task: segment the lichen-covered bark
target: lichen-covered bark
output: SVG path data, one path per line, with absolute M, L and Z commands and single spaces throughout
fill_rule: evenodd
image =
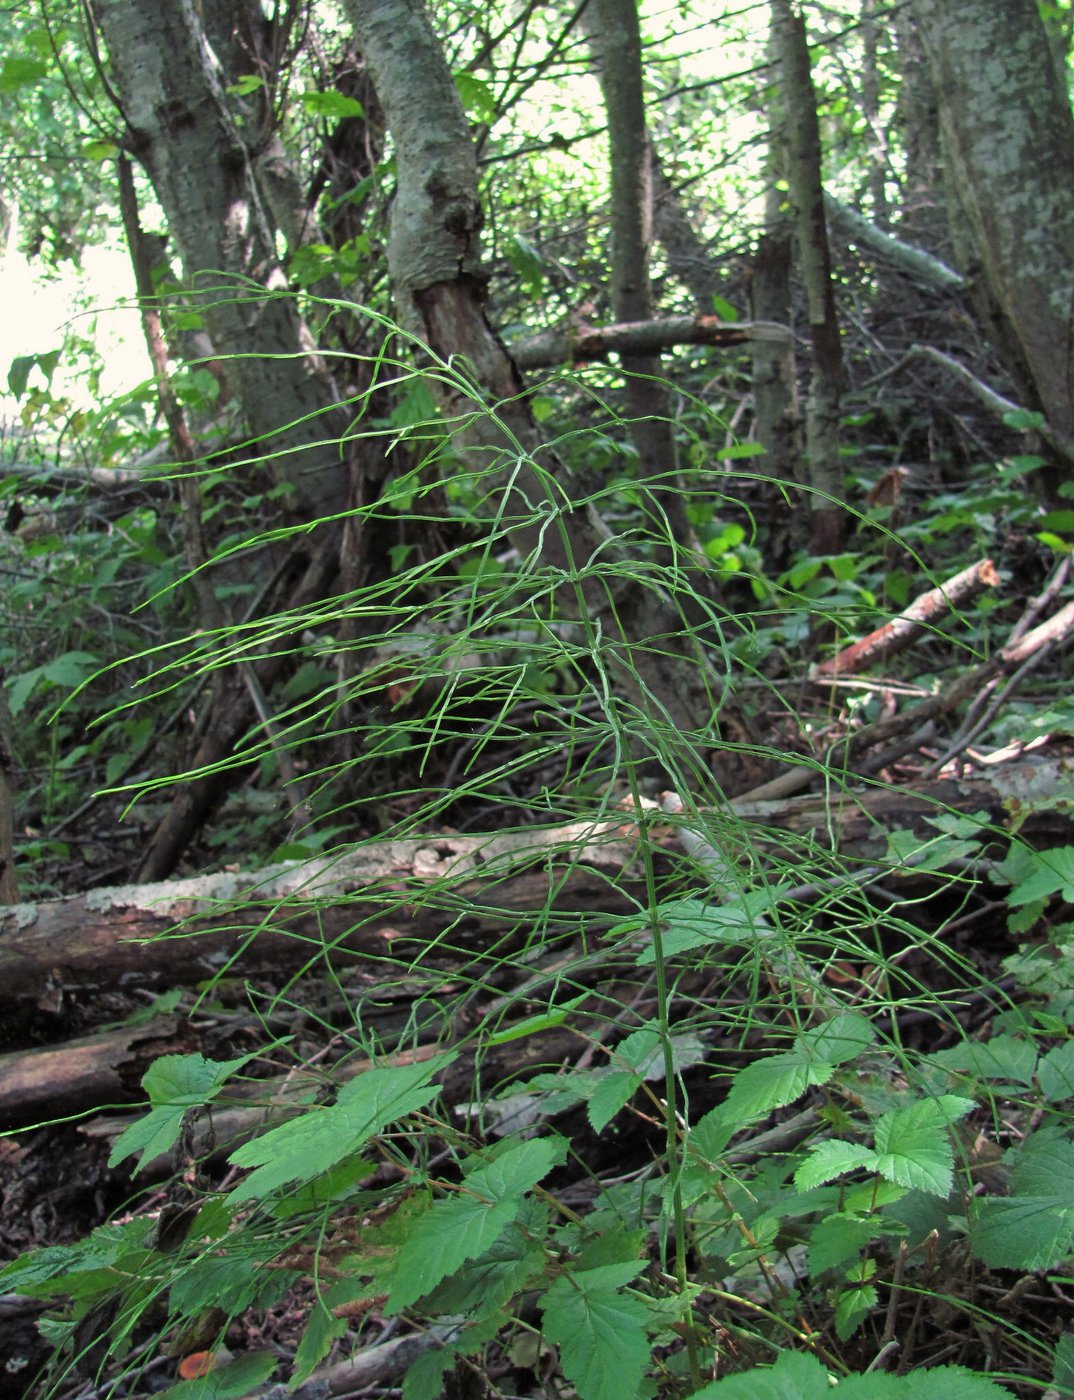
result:
M 839 417 L 842 382 L 842 354 L 833 290 L 823 195 L 820 137 L 804 19 L 787 0 L 773 0 L 773 47 L 778 54 L 783 88 L 783 148 L 790 199 L 796 226 L 800 265 L 806 294 L 813 355 L 813 363 L 806 406 L 806 453 L 811 496 L 811 549 L 818 554 L 836 553 L 843 547 L 850 518 L 840 507 L 843 471 L 839 455 Z
M 228 373 L 260 453 L 270 462 L 275 479 L 294 485 L 302 510 L 312 517 L 336 513 L 347 506 L 348 477 L 336 442 L 346 423 L 337 415 L 334 385 L 287 291 L 244 141 L 228 109 L 218 63 L 206 39 L 194 0 L 101 0 L 93 9 L 108 51 L 108 76 L 122 106 L 130 147 L 150 175 L 189 284 L 219 357 L 228 357 Z
M 946 175 L 969 222 L 981 267 L 1032 379 L 1032 386 L 1052 429 L 1061 436 L 1074 436 L 1074 121 L 1035 0 L 914 0 L 912 8 L 927 53 L 939 109 Z

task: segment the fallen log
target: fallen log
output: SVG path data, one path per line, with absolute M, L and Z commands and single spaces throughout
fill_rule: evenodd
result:
M 136 1028 L 126 1027 L 68 1041 L 59 1046 L 30 1049 L 0 1056 L 0 1132 L 35 1119 L 42 1120 L 107 1104 L 121 1104 L 145 1098 L 140 1080 L 155 1058 L 168 1053 L 182 1053 L 196 1048 L 191 1035 L 178 1035 L 179 1017 L 166 1014 Z
M 386 960 L 396 967 L 420 956 L 423 966 L 448 967 L 494 943 L 504 952 L 512 935 L 530 937 L 542 910 L 541 937 L 568 936 L 629 912 L 643 896 L 644 878 L 636 857 L 640 827 L 626 813 L 621 819 L 467 837 L 453 835 L 371 843 L 340 854 L 261 870 L 97 890 L 53 901 L 0 907 L 0 1006 L 12 1025 L 16 1002 L 48 1005 L 111 985 L 171 986 L 237 972 L 246 977 L 269 968 L 375 968 Z M 701 821 L 717 846 L 725 823 L 734 821 L 734 843 L 753 839 L 767 846 L 787 838 L 792 854 L 806 837 L 813 852 L 827 850 L 850 861 L 883 860 L 887 832 L 900 827 L 927 831 L 926 819 L 944 811 L 981 814 L 1001 832 L 1012 823 L 1028 839 L 1047 846 L 1070 840 L 1069 803 L 1056 802 L 1074 788 L 1074 770 L 1065 759 L 1036 759 L 986 768 L 967 777 L 933 780 L 914 790 L 880 785 L 791 798 L 731 802 L 720 812 L 682 814 L 657 833 L 666 852 L 686 861 L 677 837 Z
M 633 832 L 622 824 L 584 822 L 556 828 L 471 837 L 445 836 L 371 843 L 336 855 L 249 872 L 233 872 L 148 884 L 106 888 L 51 901 L 7 906 L 0 910 L 0 1006 L 28 1000 L 52 1009 L 62 999 L 112 986 L 171 986 L 240 971 L 244 977 L 269 968 L 346 964 L 348 959 L 405 961 L 421 953 L 442 961 L 502 939 L 511 928 L 551 902 L 566 926 L 580 927 L 591 914 L 620 915 L 632 907 L 622 875 L 637 845 Z

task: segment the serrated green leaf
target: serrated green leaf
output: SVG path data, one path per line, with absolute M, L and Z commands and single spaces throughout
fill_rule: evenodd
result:
M 1010 904 L 1021 905 L 1059 893 L 1066 902 L 1074 902 L 1074 846 L 1055 847 L 1045 852 L 1029 852 L 1033 868 L 1012 888 L 1007 897 Z
M 41 674 L 54 684 L 62 688 L 72 688 L 79 685 L 99 667 L 99 659 L 93 654 L 77 650 L 73 650 L 56 657 L 41 668 Z
M 876 1154 L 865 1146 L 840 1140 L 828 1140 L 817 1145 L 795 1173 L 794 1182 L 799 1193 L 811 1190 L 843 1174 L 861 1169 L 876 1170 Z
M 335 1317 L 328 1307 L 315 1298 L 302 1336 L 295 1353 L 289 1382 L 292 1388 L 296 1388 L 304 1382 L 328 1353 L 334 1341 L 343 1336 L 349 1328 L 349 1320 L 345 1317 Z
M 42 674 L 42 668 L 38 667 L 22 673 L 14 677 L 9 683 L 9 692 L 8 699 L 11 717 L 18 717 L 26 706 Z
M 452 1054 L 409 1065 L 389 1066 L 370 1070 L 342 1086 L 334 1105 L 310 1110 L 233 1151 L 229 1160 L 236 1166 L 257 1168 L 227 1196 L 232 1203 L 268 1195 L 286 1183 L 309 1181 L 319 1176 L 353 1153 L 389 1123 L 427 1105 L 439 1090 L 429 1081 L 452 1061 Z
M 608 1074 L 599 1079 L 588 1099 L 587 1114 L 591 1127 L 599 1134 L 633 1096 L 644 1080 L 642 1075 L 621 1072 Z
M 807 1253 L 807 1258 L 810 1274 L 815 1275 L 836 1267 L 856 1257 L 876 1234 L 876 1222 L 865 1218 L 838 1214 L 820 1221 L 814 1228 L 810 1237 Z
M 780 1354 L 775 1365 L 770 1368 L 754 1368 L 742 1374 L 733 1375 L 712 1383 L 695 1392 L 690 1400 L 830 1400 L 832 1394 L 827 1371 L 814 1356 L 787 1351 Z
M 467 1261 L 485 1253 L 519 1214 L 525 1194 L 566 1157 L 566 1144 L 560 1137 L 545 1137 L 515 1144 L 492 1161 L 467 1175 L 458 1194 L 437 1201 L 428 1212 L 415 1220 L 412 1232 L 401 1248 L 396 1263 L 395 1277 L 386 1311 L 393 1314 L 419 1300 Z
M 930 837 L 924 837 L 911 830 L 896 830 L 888 833 L 887 861 L 898 870 L 911 868 L 916 871 L 942 871 L 954 861 L 968 859 L 979 854 L 980 848 L 978 839 L 960 840 L 947 835 Z
M 834 1066 L 823 1060 L 805 1061 L 798 1050 L 770 1055 L 737 1071 L 724 1106 L 727 1116 L 742 1123 L 794 1102 L 811 1086 L 826 1083 L 834 1074 Z
M 735 1133 L 742 1125 L 724 1111 L 725 1106 L 721 1105 L 703 1116 L 689 1132 L 688 1146 L 693 1156 L 706 1162 L 715 1164 Z
M 1074 1333 L 1067 1331 L 1057 1341 L 1054 1349 L 1052 1375 L 1052 1384 L 1063 1398 L 1074 1397 Z
M 143 1243 L 151 1225 L 150 1220 L 140 1218 L 122 1223 L 100 1226 L 85 1239 L 69 1246 L 51 1246 L 26 1253 L 7 1264 L 0 1272 L 0 1281 L 5 1291 L 16 1291 L 43 1297 L 53 1292 L 76 1293 L 73 1277 L 82 1273 L 103 1275 L 108 1278 L 110 1287 L 114 1289 L 115 1275 L 111 1272 L 120 1260 L 129 1259 L 135 1268 L 139 1259 L 150 1254 Z
M 803 1059 L 817 1059 L 834 1066 L 851 1060 L 875 1043 L 876 1036 L 874 1028 L 866 1018 L 856 1013 L 843 1013 L 832 1017 L 818 1026 L 807 1029 L 796 1038 L 796 1046 Z
M 870 1284 L 843 1290 L 837 1298 L 834 1314 L 836 1335 L 843 1341 L 848 1340 L 857 1330 L 865 1319 L 871 1314 L 878 1304 L 878 1295 L 876 1287 Z
M 116 1141 L 109 1156 L 109 1166 L 114 1166 L 136 1152 L 143 1153 L 135 1173 L 173 1147 L 181 1131 L 184 1118 L 189 1109 L 209 1103 L 232 1075 L 261 1052 L 257 1051 L 234 1059 L 220 1062 L 207 1059 L 199 1054 L 161 1056 L 156 1060 L 143 1077 L 142 1084 L 150 1099 L 151 1111 L 125 1130 Z
M 457 1353 L 452 1347 L 439 1347 L 425 1351 L 411 1364 L 403 1381 L 402 1400 L 440 1400 L 444 1392 L 443 1378 L 446 1371 L 454 1364 Z
M 1037 1078 L 1041 1091 L 1050 1103 L 1056 1103 L 1074 1097 L 1074 1041 L 1067 1041 L 1053 1048 L 1041 1059 L 1037 1068 Z
M 951 1123 L 975 1107 L 972 1101 L 946 1095 L 936 1099 L 925 1099 L 882 1116 L 875 1125 L 876 1171 L 890 1181 L 939 1196 L 947 1196 L 953 1185 L 954 1156 L 948 1133 Z
M 1012 1392 L 990 1380 L 960 1367 L 941 1366 L 925 1370 L 915 1370 L 902 1376 L 882 1375 L 875 1372 L 848 1377 L 836 1388 L 834 1400 L 1011 1400 Z
M 1068 1255 L 1074 1246 L 1074 1201 L 1069 1184 L 1074 1177 L 1074 1145 L 1056 1130 L 1045 1129 L 1031 1137 L 1023 1146 L 1012 1169 L 1009 1181 L 1010 1197 L 990 1198 L 977 1202 L 970 1221 L 969 1243 L 978 1257 L 989 1266 L 1031 1270 L 1050 1268 Z
M 773 1368 L 759 1368 L 715 1382 L 694 1393 L 690 1400 L 1011 1400 L 1011 1392 L 991 1381 L 959 1367 L 937 1367 L 927 1370 L 915 1370 L 901 1377 L 879 1372 L 847 1376 L 833 1389 L 828 1373 L 816 1358 L 799 1353 L 783 1352 Z
M 557 1280 L 540 1301 L 546 1338 L 559 1347 L 561 1368 L 581 1400 L 637 1400 L 651 1354 L 646 1332 L 649 1311 L 641 1300 L 619 1291 L 639 1273 L 643 1262 L 635 1260 L 579 1271 Z
M 1031 1085 L 1037 1064 L 1037 1051 L 1031 1042 L 1009 1035 L 994 1036 L 987 1042 L 963 1041 L 933 1056 L 931 1063 L 947 1068 L 967 1071 L 981 1078 L 1010 1082 L 1025 1086 Z
M 517 1229 L 506 1229 L 484 1254 L 467 1262 L 454 1276 L 447 1278 L 428 1295 L 428 1310 L 439 1315 L 464 1316 L 472 1320 L 479 1320 L 496 1312 L 527 1286 L 545 1268 L 546 1256 L 539 1242 L 547 1228 L 548 1210 L 543 1204 L 530 1197 L 524 1200 L 516 1218 Z
M 240 1312 L 261 1296 L 267 1283 L 272 1289 L 286 1283 L 283 1270 L 265 1271 L 260 1261 L 252 1255 L 236 1251 L 232 1253 L 205 1254 L 175 1274 L 169 1292 L 169 1300 L 176 1315 L 193 1316 L 205 1306 L 217 1306 L 233 1314 Z

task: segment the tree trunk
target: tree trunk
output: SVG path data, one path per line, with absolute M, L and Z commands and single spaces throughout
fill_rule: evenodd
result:
M 258 441 L 251 449 L 269 463 L 276 481 L 293 485 L 300 509 L 311 519 L 344 510 L 349 496 L 348 472 L 337 445 L 346 425 L 332 380 L 287 291 L 246 147 L 234 121 L 193 0 L 102 0 L 94 12 L 109 51 L 109 77 L 121 105 L 131 150 L 148 171 L 190 284 L 189 299 L 204 319 L 217 354 L 226 358 L 250 431 Z
M 839 453 L 839 417 L 843 375 L 840 335 L 836 316 L 823 196 L 820 138 L 805 23 L 788 0 L 773 0 L 773 34 L 783 86 L 783 129 L 780 142 L 785 157 L 789 194 L 794 213 L 801 271 L 806 292 L 813 360 L 806 410 L 806 451 L 810 488 L 811 552 L 824 555 L 842 551 L 850 521 L 843 507 L 843 469 Z
M 795 546 L 806 531 L 797 529 L 798 515 L 793 509 L 802 477 L 800 422 L 794 340 L 789 335 L 784 342 L 755 342 L 751 345 L 752 375 L 756 439 L 764 447 L 764 456 L 758 459 L 757 467 L 773 480 L 766 497 L 770 513 L 768 555 L 771 567 L 776 571 L 789 565 Z M 771 318 L 790 324 L 793 229 L 783 208 L 779 191 L 772 185 L 766 193 L 766 224 L 757 246 L 750 282 L 752 315 L 763 322 Z
M 1052 429 L 1061 437 L 1074 438 L 1074 317 L 1074 261 L 1074 119 L 1035 0 L 962 0 L 954 6 L 945 0 L 914 0 L 913 8 L 928 57 L 938 101 L 947 178 L 967 216 L 984 275 L 1030 375 L 1035 396 Z
M 721 684 L 711 675 L 701 644 L 670 589 L 679 583 L 644 559 L 624 554 L 590 503 L 570 499 L 570 475 L 536 430 L 517 369 L 486 317 L 480 247 L 481 215 L 473 144 L 449 68 L 418 0 L 348 0 L 347 8 L 394 138 L 398 183 L 392 210 L 389 256 L 398 318 L 443 363 L 464 364 L 475 388 L 436 373 L 430 384 L 458 428 L 452 443 L 482 475 L 483 490 L 502 497 L 500 518 L 522 558 L 524 574 L 550 594 L 560 612 L 576 619 L 584 632 L 584 656 L 600 669 L 612 718 L 636 756 L 656 753 L 665 769 L 681 761 L 695 770 L 698 743 L 719 744 L 713 720 L 725 699 Z M 734 754 L 721 761 L 720 781 L 735 790 L 738 763 Z M 685 588 L 684 607 L 693 609 L 696 590 Z
M 592 0 L 584 12 L 605 106 L 609 142 L 612 310 L 618 322 L 646 322 L 654 315 L 649 263 L 653 234 L 653 194 L 650 146 L 645 107 L 639 18 L 635 0 Z M 671 394 L 662 379 L 663 367 L 659 354 L 623 354 L 620 360 L 626 377 L 626 413 L 638 460 L 637 478 L 659 503 L 667 521 L 654 520 L 659 559 L 673 563 L 676 545 L 689 548 L 693 533 L 688 521 L 677 468 L 677 445 L 673 422 Z M 670 532 L 672 548 L 663 547 Z

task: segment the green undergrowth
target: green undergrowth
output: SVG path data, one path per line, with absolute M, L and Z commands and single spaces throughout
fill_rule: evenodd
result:
M 502 1396 L 526 1386 L 591 1400 L 662 1396 L 813 1398 L 979 1400 L 1035 1386 L 1074 1396 L 1074 1332 L 1010 1301 L 1015 1285 L 1069 1298 L 1074 1222 L 1074 924 L 1074 846 L 1036 853 L 1018 834 L 1031 803 L 1003 822 L 937 806 L 914 830 L 875 828 L 868 861 L 840 852 L 841 813 L 854 805 L 848 773 L 812 758 L 828 785 L 814 822 L 798 833 L 728 803 L 717 781 L 722 756 L 787 764 L 801 752 L 725 737 L 719 703 L 687 733 L 668 722 L 645 677 L 666 641 L 599 632 L 562 609 L 563 575 L 518 554 L 496 507 L 497 473 L 466 470 L 466 444 L 415 410 L 406 426 L 370 424 L 413 462 L 364 513 L 366 528 L 432 535 L 463 515 L 485 521 L 479 539 L 413 559 L 401 545 L 392 578 L 296 613 L 233 624 L 141 656 L 135 690 L 99 721 L 111 733 L 146 706 L 176 704 L 190 680 L 286 648 L 292 659 L 287 703 L 228 762 L 301 793 L 275 855 L 291 861 L 291 893 L 218 902 L 221 919 L 249 907 L 248 936 L 304 909 L 305 966 L 270 993 L 230 965 L 201 988 L 195 1014 L 234 1005 L 235 988 L 261 1023 L 265 1043 L 229 1058 L 168 1054 L 145 1074 L 146 1108 L 115 1142 L 110 1163 L 154 1179 L 165 1156 L 178 1171 L 164 1209 L 143 1199 L 77 1244 L 35 1250 L 0 1271 L 0 1289 L 49 1301 L 41 1329 L 56 1353 L 40 1395 L 68 1394 L 77 1372 L 95 1374 L 100 1396 L 140 1396 L 145 1366 L 187 1332 L 222 1343 L 232 1319 L 257 1318 L 289 1299 L 304 1321 L 292 1365 L 271 1349 L 247 1351 L 161 1393 L 175 1400 L 246 1395 L 271 1380 L 301 1386 L 336 1349 L 377 1341 L 369 1318 L 395 1319 L 430 1342 L 401 1380 L 404 1400 L 436 1400 L 451 1377 L 487 1372 Z M 795 579 L 767 579 L 737 533 L 713 530 L 708 573 L 655 562 L 662 512 L 651 485 L 634 481 L 618 499 L 636 507 L 614 553 L 573 561 L 569 583 L 640 584 L 676 596 L 715 695 L 796 718 L 772 676 L 811 622 L 835 619 L 849 631 L 882 606 L 862 568 L 818 560 Z M 432 873 L 356 878 L 347 861 L 386 835 L 428 850 Z M 990 971 L 951 930 L 985 906 L 1006 925 L 1007 963 Z M 232 1141 L 214 1142 L 217 1126 L 253 1093 L 271 1112 Z M 487 833 L 455 867 L 430 834 L 459 825 Z M 535 518 L 556 529 L 563 489 L 550 479 Z M 390 930 L 360 958 L 346 951 L 347 935 Z M 123 790 L 132 801 L 175 782 L 164 774 Z M 263 539 L 228 548 L 227 569 L 257 555 Z M 272 1111 L 283 1071 L 301 1090 Z M 614 685 L 624 665 L 634 669 L 634 699 Z

